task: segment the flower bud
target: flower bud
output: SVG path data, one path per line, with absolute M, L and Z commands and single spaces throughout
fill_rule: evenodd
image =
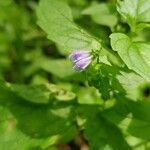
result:
M 83 71 L 91 62 L 92 58 L 89 52 L 90 51 L 80 50 L 76 50 L 72 52 L 69 57 L 70 59 L 73 63 L 74 67 L 73 68 L 78 71 Z

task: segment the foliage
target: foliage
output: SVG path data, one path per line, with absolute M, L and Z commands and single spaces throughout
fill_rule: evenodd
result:
M 0 111 L 1 115 L 0 120 L 0 150 L 55 150 L 80 149 L 87 147 L 86 149 L 93 150 L 150 150 L 150 45 L 150 0 L 110 0 L 41 0 L 38 2 L 35 0 L 6 0 L 0 2 Z M 72 65 L 69 59 L 69 54 L 75 50 L 86 50 L 93 60 L 88 67 L 81 72 L 73 70 Z

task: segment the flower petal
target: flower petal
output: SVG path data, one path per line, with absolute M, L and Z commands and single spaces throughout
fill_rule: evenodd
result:
M 91 62 L 91 57 L 87 57 L 87 58 L 82 59 L 78 61 L 74 64 L 74 69 L 78 71 L 83 71 Z
M 75 62 L 87 57 L 89 57 L 89 52 L 84 50 L 85 51 L 81 50 L 83 51 L 80 50 L 80 51 L 75 50 L 77 51 L 74 51 L 71 53 L 69 57 L 72 62 Z

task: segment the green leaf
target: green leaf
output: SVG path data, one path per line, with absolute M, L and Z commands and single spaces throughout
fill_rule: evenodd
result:
M 41 0 L 37 9 L 38 23 L 43 30 L 48 34 L 48 38 L 57 43 L 60 45 L 61 45 L 67 49 L 70 48 L 70 52 L 71 51 L 75 49 L 85 49 L 89 50 L 100 47 L 100 43 L 92 37 L 86 32 L 75 24 L 72 17 L 71 10 L 68 5 L 64 2 L 60 0 Z
M 122 0 L 124 1 L 119 0 L 118 2 L 118 6 L 117 8 L 121 15 L 123 16 L 130 26 L 132 31 L 135 32 L 138 30 L 142 29 L 146 27 L 150 27 L 150 16 L 149 18 L 150 14 L 150 0 Z
M 131 149 L 125 140 L 121 132 L 115 125 L 111 123 L 101 116 L 100 110 L 99 108 L 95 106 L 96 107 L 82 107 L 83 115 L 81 112 L 80 114 L 85 120 L 85 129 L 84 131 L 85 137 L 88 141 L 90 146 L 90 149 L 95 150 L 107 150 L 105 149 L 112 150 L 119 150 L 121 146 L 121 149 L 124 150 L 129 150 Z
M 89 105 L 102 104 L 103 102 L 102 98 L 101 100 L 100 97 L 101 96 L 98 90 L 92 87 L 88 87 L 84 88 L 86 87 L 82 88 L 80 86 L 80 90 L 77 92 L 78 102 L 78 103 L 83 104 L 91 104 Z
M 30 75 L 34 72 L 41 69 L 52 74 L 52 75 L 56 75 L 54 76 L 61 78 L 65 78 L 69 76 L 71 76 L 75 74 L 75 70 L 74 72 L 73 67 L 72 65 L 70 60 L 69 62 L 69 59 L 53 59 L 45 57 L 44 57 L 41 55 L 40 55 L 36 57 L 34 56 L 32 65 L 28 66 L 24 72 L 25 72 L 24 74 Z
M 150 135 L 149 137 L 150 133 L 150 123 L 148 122 L 140 121 L 142 120 L 133 119 L 130 123 L 127 130 L 130 134 L 136 137 L 138 137 L 146 140 L 150 140 Z
M 23 98 L 30 98 L 27 96 L 23 95 L 24 97 L 18 96 L 11 91 L 9 86 L 7 86 L 3 83 L 1 83 L 0 88 L 0 112 L 2 115 L 0 119 L 0 149 L 9 150 L 27 150 L 35 148 L 40 150 L 41 148 L 44 149 L 54 144 L 62 142 L 62 143 L 66 142 L 70 140 L 74 137 L 76 133 L 76 129 L 73 123 L 74 117 L 74 113 L 72 105 L 56 105 L 58 104 L 52 105 L 39 105 L 32 103 L 32 104 L 24 100 Z
M 123 87 L 126 91 L 127 97 L 131 99 L 136 100 L 141 98 L 141 86 L 147 83 L 146 82 L 140 75 L 139 77 L 139 75 L 132 72 L 130 73 L 124 72 L 120 72 L 120 73 L 117 77 L 117 78 Z
M 112 28 L 113 27 L 117 24 L 118 19 L 117 16 L 117 12 L 115 8 L 115 5 L 111 4 L 101 3 L 100 4 L 94 3 L 94 4 L 90 6 L 84 10 L 83 10 L 82 14 L 85 15 L 90 15 L 95 22 L 102 25 L 106 25 Z
M 10 92 L 14 93 L 22 99 L 26 100 L 27 101 L 39 104 L 49 104 L 47 103 L 52 102 L 53 99 L 61 101 L 67 101 L 74 100 L 76 96 L 73 92 L 64 90 L 64 89 L 58 86 L 53 84 L 37 85 L 30 85 L 16 84 L 11 84 L 10 87 Z
M 117 33 L 113 33 L 115 34 L 111 34 L 110 39 L 111 37 L 111 45 L 113 49 L 113 50 L 117 51 L 117 52 L 121 58 L 128 67 L 128 68 L 133 70 L 143 77 L 145 79 L 149 81 L 150 81 L 150 58 L 150 53 L 149 48 L 150 50 L 150 44 L 146 43 L 134 42 L 127 36 L 125 34 Z
M 13 84 L 15 85 L 11 85 L 11 90 L 19 96 L 24 99 L 28 101 L 35 102 L 33 103 L 45 104 L 49 102 L 50 95 L 51 93 L 48 88 L 44 85 L 29 86 L 23 85 L 19 84 L 21 85 Z
M 113 94 L 118 93 L 121 95 L 126 93 L 125 92 L 122 86 L 118 80 L 117 77 L 118 73 L 119 75 L 120 68 L 118 66 L 105 64 L 103 63 L 99 63 L 101 64 L 95 64 L 97 65 L 92 64 L 89 70 L 87 70 L 87 72 L 88 82 L 90 86 L 94 86 L 97 90 L 98 89 L 101 95 L 101 98 L 104 100 L 108 100 L 112 98 L 113 98 Z
M 117 97 L 118 100 L 116 105 L 113 107 L 104 111 L 103 114 L 104 117 L 115 124 L 122 130 L 124 130 L 124 132 L 134 136 L 145 140 L 149 140 L 150 138 L 149 134 L 150 132 L 150 111 L 150 103 L 145 101 L 139 101 L 135 102 L 125 98 L 121 97 Z
M 49 59 L 43 58 L 45 59 L 41 59 L 37 60 L 42 62 L 40 64 L 39 62 L 39 67 L 46 71 L 51 73 L 56 76 L 60 78 L 63 78 L 73 75 L 75 72 L 72 67 L 72 65 L 70 61 L 65 59 Z
M 53 97 L 54 96 L 56 100 L 63 101 L 68 101 L 73 100 L 77 97 L 76 96 L 73 92 L 69 91 L 67 91 L 64 89 L 58 86 L 52 84 L 48 86 L 49 90 L 53 93 Z

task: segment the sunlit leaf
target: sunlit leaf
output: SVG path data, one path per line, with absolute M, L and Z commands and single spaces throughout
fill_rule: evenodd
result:
M 143 77 L 145 79 L 149 81 L 150 81 L 150 58 L 150 53 L 149 48 L 150 50 L 150 44 L 148 43 L 137 42 L 133 42 L 127 35 L 120 33 L 114 33 L 110 35 L 111 41 L 111 45 L 113 49 L 113 50 L 117 51 L 117 52 L 121 58 L 125 63 L 128 67 L 128 68 L 133 70 Z
M 150 0 L 122 0 L 124 1 L 118 0 L 118 4 L 119 4 L 117 8 L 121 15 L 123 16 L 130 26 L 132 31 L 135 32 L 141 29 L 148 27 L 150 27 L 150 16 L 149 18 L 150 14 Z
M 81 28 L 74 23 L 73 20 L 71 12 L 71 10 L 68 5 L 64 2 L 60 0 L 56 1 L 57 0 L 41 0 L 37 9 L 38 23 L 43 30 L 47 33 L 49 39 L 67 48 L 70 48 L 70 50 L 79 49 L 87 49 L 89 50 L 94 48 L 98 48 L 100 47 L 100 43 L 92 37 Z

